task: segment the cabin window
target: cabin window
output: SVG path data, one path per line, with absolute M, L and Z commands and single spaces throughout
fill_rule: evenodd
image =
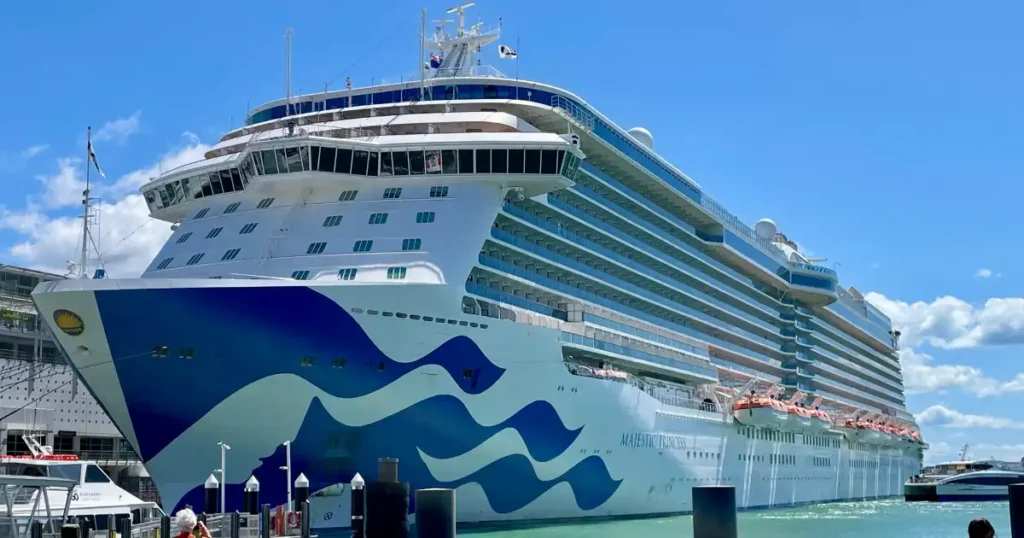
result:
M 67 465 L 51 465 L 49 468 L 49 473 L 50 477 L 72 480 L 79 483 L 81 479 L 81 464 L 69 464 Z
M 98 466 L 90 464 L 86 467 L 85 480 L 86 483 L 109 483 L 110 479 Z

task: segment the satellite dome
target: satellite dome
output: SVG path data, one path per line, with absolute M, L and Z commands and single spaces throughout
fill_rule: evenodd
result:
M 755 231 L 758 236 L 767 239 L 772 240 L 775 236 L 777 232 L 777 227 L 774 221 L 765 217 L 756 223 L 755 227 Z
M 627 133 L 640 143 L 649 149 L 653 149 L 653 138 L 650 132 L 646 129 L 642 127 L 636 127 L 628 130 Z

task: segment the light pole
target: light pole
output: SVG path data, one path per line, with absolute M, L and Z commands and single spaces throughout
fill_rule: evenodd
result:
M 279 468 L 286 471 L 287 493 L 287 510 L 292 511 L 292 490 L 291 467 L 291 463 L 290 440 L 283 443 L 286 450 L 286 465 Z
M 221 513 L 226 513 L 226 452 L 232 448 L 223 442 L 218 442 L 218 446 L 220 446 L 221 463 L 220 474 L 220 489 L 221 487 L 220 495 Z

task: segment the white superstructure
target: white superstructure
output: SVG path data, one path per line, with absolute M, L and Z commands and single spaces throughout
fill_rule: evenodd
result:
M 402 477 L 414 487 L 457 487 L 459 520 L 468 523 L 640 515 L 688 511 L 692 485 L 735 484 L 741 508 L 900 495 L 904 481 L 919 469 L 923 444 L 905 404 L 894 333 L 889 320 L 852 289 L 840 288 L 836 272 L 805 258 L 770 220 L 750 228 L 701 191 L 699 186 L 654 152 L 654 136 L 645 129 L 622 130 L 573 93 L 544 84 L 509 78 L 477 61 L 478 53 L 501 32 L 463 25 L 461 9 L 455 34 L 435 29 L 430 73 L 398 83 L 281 99 L 253 110 L 245 127 L 226 134 L 203 160 L 166 172 L 142 188 L 154 218 L 172 223 L 175 231 L 140 279 L 69 280 L 41 285 L 33 295 L 85 383 L 143 458 L 167 508 L 201 504 L 203 480 L 221 461 L 217 442 L 228 444 L 227 507 L 241 502 L 241 487 L 252 474 L 263 484 L 262 501 L 283 502 L 283 441 L 291 440 L 291 468 L 308 476 L 315 496 L 313 527 L 347 525 L 346 488 L 335 486 L 375 467 L 378 457 L 399 457 Z

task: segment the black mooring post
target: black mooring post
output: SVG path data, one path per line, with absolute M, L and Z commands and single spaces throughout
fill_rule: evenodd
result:
M 738 530 L 735 497 L 735 490 L 734 486 L 716 485 L 714 486 L 696 486 L 692 488 L 693 514 L 693 538 L 737 538 Z

